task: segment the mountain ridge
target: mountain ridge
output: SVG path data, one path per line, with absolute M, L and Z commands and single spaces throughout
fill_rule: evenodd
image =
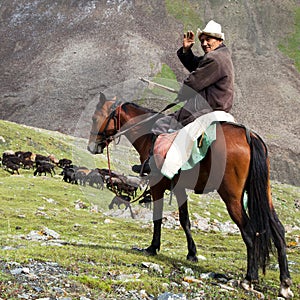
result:
M 196 24 L 184 24 L 177 20 L 168 10 L 167 1 L 129 1 L 75 1 L 53 2 L 48 0 L 38 1 L 5 1 L 0 4 L 0 37 L 3 42 L 0 52 L 1 61 L 0 88 L 1 119 L 69 134 L 78 134 L 87 138 L 89 124 L 79 133 L 77 129 L 78 121 L 88 105 L 98 97 L 99 93 L 128 80 L 154 76 L 160 71 L 163 64 L 167 64 L 171 68 L 180 83 L 188 73 L 177 59 L 176 50 L 181 46 L 182 34 L 187 28 L 196 30 Z M 300 186 L 299 139 L 298 133 L 300 128 L 298 117 L 299 105 L 300 76 L 292 61 L 280 52 L 277 45 L 293 31 L 294 25 L 293 16 L 295 8 L 300 6 L 299 1 L 285 0 L 257 2 L 243 1 L 190 1 L 185 2 L 185 6 L 190 6 L 199 18 L 200 27 L 212 18 L 222 24 L 226 39 L 225 43 L 232 53 L 236 76 L 235 85 L 235 101 L 232 113 L 237 120 L 262 135 L 270 149 L 272 179 Z M 202 54 L 197 42 L 194 47 L 195 53 Z M 182 3 L 178 14 L 186 12 Z

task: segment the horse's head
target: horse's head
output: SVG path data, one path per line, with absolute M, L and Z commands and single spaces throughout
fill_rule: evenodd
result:
M 112 141 L 113 137 L 118 131 L 119 127 L 117 121 L 118 116 L 116 112 L 118 108 L 120 103 L 114 100 L 116 99 L 111 100 L 107 100 L 104 94 L 101 92 L 97 106 L 92 118 L 92 128 L 90 134 L 88 145 L 88 149 L 91 153 L 96 154 L 101 154 L 106 146 Z

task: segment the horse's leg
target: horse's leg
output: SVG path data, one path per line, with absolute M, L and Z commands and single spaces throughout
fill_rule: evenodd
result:
M 175 195 L 177 200 L 179 211 L 179 215 L 180 223 L 184 231 L 186 236 L 188 249 L 187 260 L 193 261 L 196 262 L 198 261 L 196 254 L 197 253 L 196 246 L 192 237 L 191 230 L 190 231 L 191 226 L 189 216 L 187 199 L 187 195 L 185 191 L 185 189 L 181 188 L 179 189 L 175 189 L 174 192 Z
M 271 203 L 271 212 L 273 217 L 271 220 L 271 226 L 273 241 L 277 250 L 278 256 L 278 260 L 280 271 L 280 282 L 281 282 L 280 286 L 279 295 L 287 299 L 291 298 L 293 297 L 293 293 L 290 289 L 292 282 L 288 268 L 288 264 L 286 254 L 285 232 L 284 228 L 277 215 Z
M 145 252 L 151 255 L 156 255 L 158 250 L 160 250 L 161 236 L 162 217 L 163 213 L 163 202 L 164 190 L 162 190 L 156 187 L 155 189 L 151 189 L 152 196 L 153 200 L 153 226 L 154 224 L 153 231 L 153 236 L 151 244 L 149 247 L 145 249 Z
M 225 203 L 229 214 L 231 218 L 237 225 L 241 233 L 242 237 L 247 249 L 247 270 L 245 279 L 241 286 L 247 290 L 252 289 L 252 284 L 258 281 L 258 263 L 255 256 L 254 249 L 253 238 L 254 240 L 254 233 L 250 226 L 249 219 L 244 210 L 242 206 L 242 202 L 241 200 L 242 194 L 241 190 L 240 192 L 234 191 L 230 194 L 228 190 L 226 192 L 219 189 L 219 194 Z
M 251 143 L 251 152 L 252 162 L 248 172 L 243 163 L 247 163 L 247 156 L 240 155 L 239 158 L 231 168 L 227 168 L 221 185 L 218 191 L 225 202 L 230 215 L 240 229 L 244 241 L 247 247 L 247 272 L 245 280 L 242 285 L 245 289 L 252 289 L 252 283 L 258 280 L 258 269 L 260 265 L 265 273 L 265 270 L 269 256 L 272 238 L 278 252 L 278 259 L 280 270 L 280 276 L 281 286 L 279 291 L 280 295 L 286 298 L 292 298 L 293 294 L 290 289 L 291 281 L 288 269 L 285 246 L 284 230 L 273 208 L 270 189 L 268 160 L 264 146 L 259 139 L 252 138 Z M 245 187 L 248 197 L 248 210 L 246 215 L 242 202 L 243 191 Z
M 274 243 L 277 250 L 278 256 L 278 260 L 280 271 L 280 285 L 279 296 L 289 299 L 293 297 L 294 295 L 290 288 L 292 282 L 288 268 L 288 264 L 286 254 L 286 247 L 284 235 L 284 228 L 279 219 L 278 218 L 276 213 L 272 207 L 271 209 L 272 217 L 270 221 L 270 225 L 272 233 Z M 252 290 L 253 286 L 252 284 L 258 281 L 258 265 L 257 258 L 255 257 L 253 241 L 256 237 L 249 225 L 246 224 L 241 230 L 242 236 L 245 243 L 247 247 L 247 273 L 245 279 L 242 283 L 242 287 L 247 290 Z

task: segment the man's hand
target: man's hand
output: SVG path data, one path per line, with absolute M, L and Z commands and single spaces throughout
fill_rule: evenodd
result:
M 189 31 L 186 33 L 184 33 L 183 44 L 183 50 L 184 54 L 186 52 L 194 45 L 195 41 L 195 35 L 193 31 Z

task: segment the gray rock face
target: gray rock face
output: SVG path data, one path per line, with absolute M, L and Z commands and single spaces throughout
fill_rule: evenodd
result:
M 99 93 L 128 80 L 137 80 L 140 76 L 151 77 L 161 70 L 164 63 L 171 67 L 180 83 L 187 73 L 177 59 L 176 51 L 181 45 L 183 25 L 169 14 L 164 1 L 135 1 L 131 0 L 113 1 L 35 1 L 21 0 L 19 1 L 2 1 L 0 5 L 0 33 L 1 45 L 0 56 L 1 60 L 0 75 L 0 118 L 28 125 L 86 137 L 89 127 L 89 116 L 86 117 L 86 125 L 77 130 L 78 121 L 86 108 L 97 97 Z M 200 27 L 210 19 L 215 19 L 222 24 L 226 37 L 226 44 L 232 52 L 236 75 L 236 83 L 235 104 L 232 112 L 238 121 L 259 132 L 269 145 L 271 156 L 271 169 L 272 179 L 297 185 L 300 184 L 299 167 L 299 101 L 300 77 L 291 60 L 283 56 L 277 48 L 279 42 L 284 41 L 293 30 L 293 6 L 297 1 L 263 1 L 258 2 L 238 1 L 218 2 L 205 0 L 198 4 L 195 10 L 199 16 Z M 199 44 L 195 43 L 194 50 L 200 53 Z

